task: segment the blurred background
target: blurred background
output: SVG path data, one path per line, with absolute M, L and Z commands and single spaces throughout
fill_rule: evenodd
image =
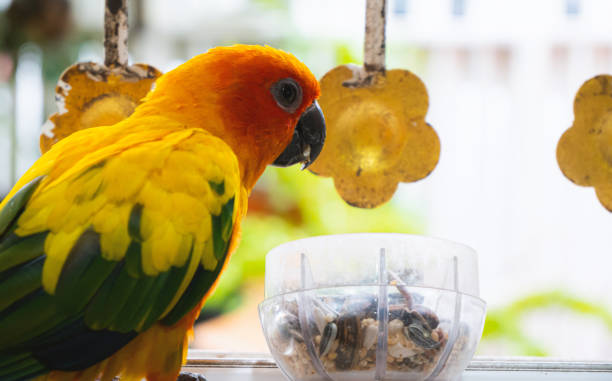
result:
M 449 238 L 472 246 L 479 252 L 481 295 L 490 305 L 479 355 L 529 355 L 598 360 L 612 360 L 612 215 L 599 204 L 592 188 L 576 187 L 561 174 L 554 156 L 558 139 L 573 121 L 572 100 L 581 83 L 597 74 L 612 73 L 612 29 L 609 22 L 612 0 L 388 0 L 387 67 L 410 69 L 423 79 L 431 96 L 428 120 L 438 132 L 442 146 L 440 162 L 429 178 L 413 184 L 401 184 L 392 201 L 376 210 L 360 210 L 346 205 L 334 191 L 332 180 L 294 169 L 269 169 L 252 193 L 241 245 L 219 287 L 202 314 L 192 347 L 226 351 L 267 352 L 255 309 L 263 297 L 264 254 L 281 242 L 314 235 L 353 232 L 403 232 Z M 238 43 L 267 44 L 294 53 L 320 77 L 337 64 L 361 63 L 365 0 L 216 0 L 131 0 L 130 5 L 130 60 L 152 64 L 164 72 L 213 46 Z M 103 0 L 0 0 L 0 195 L 7 193 L 13 183 L 39 156 L 38 137 L 46 117 L 56 111 L 54 88 L 61 71 L 76 61 L 103 61 Z

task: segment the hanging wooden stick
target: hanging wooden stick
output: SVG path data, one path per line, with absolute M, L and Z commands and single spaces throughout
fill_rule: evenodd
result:
M 385 47 L 386 11 L 386 0 L 367 0 L 366 11 L 366 21 L 364 45 L 364 67 L 367 72 L 385 72 Z
M 386 38 L 385 34 L 386 24 L 386 8 L 387 0 L 367 0 L 366 7 L 365 33 L 364 44 L 364 66 L 352 68 L 353 73 L 353 77 L 343 83 L 343 87 L 349 87 L 354 88 L 371 86 L 379 75 L 385 75 L 385 62 Z
M 110 67 L 115 67 L 117 66 L 126 67 L 128 62 L 128 51 L 127 47 L 128 33 L 128 23 L 127 0 L 106 0 L 105 11 L 105 21 L 104 25 L 105 35 L 104 41 L 105 55 L 105 66 Z

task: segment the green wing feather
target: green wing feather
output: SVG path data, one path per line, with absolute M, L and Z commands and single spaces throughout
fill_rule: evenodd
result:
M 204 134 L 194 134 L 183 144 L 158 142 L 159 166 L 135 163 L 128 149 L 121 156 L 105 158 L 58 184 L 40 177 L 26 185 L 9 200 L 0 212 L 0 380 L 18 380 L 44 373 L 52 369 L 69 370 L 83 369 L 104 359 L 155 323 L 174 324 L 198 305 L 219 275 L 225 261 L 236 217 L 235 205 L 239 187 L 237 163 L 234 155 L 215 138 Z M 141 181 L 138 187 L 127 186 L 124 194 L 109 186 L 123 176 L 122 182 Z M 168 182 L 167 178 L 178 166 L 173 167 L 174 155 L 181 158 L 180 169 L 188 180 L 175 173 L 177 183 Z M 206 162 L 206 148 L 216 152 Z M 117 246 L 125 247 L 120 256 L 115 253 Z M 167 252 L 154 251 L 160 246 L 167 248 Z M 58 266 L 62 250 L 68 250 Z
M 20 189 L 0 211 L 0 235 L 5 234 L 13 224 L 18 215 L 22 212 L 25 205 L 32 195 L 32 194 L 37 188 L 43 178 L 42 176 L 35 179 Z

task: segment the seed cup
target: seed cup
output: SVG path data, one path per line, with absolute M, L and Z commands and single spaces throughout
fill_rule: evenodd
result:
M 459 378 L 475 351 L 482 333 L 487 303 L 478 297 L 478 277 L 476 253 L 469 247 L 449 241 L 401 234 L 348 234 L 310 238 L 286 243 L 269 252 L 266 259 L 265 299 L 259 306 L 260 321 L 270 350 L 280 369 L 291 380 L 454 380 Z

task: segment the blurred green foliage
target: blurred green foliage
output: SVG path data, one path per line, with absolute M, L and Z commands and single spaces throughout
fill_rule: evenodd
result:
M 337 44 L 335 51 L 335 59 L 338 65 L 342 65 L 359 62 L 357 57 L 356 57 L 348 44 Z
M 284 0 L 251 0 L 251 3 L 260 8 L 264 11 L 268 10 L 283 11 L 287 11 L 289 6 L 288 2 Z
M 560 307 L 570 312 L 598 319 L 612 332 L 612 314 L 603 307 L 576 297 L 562 291 L 552 291 L 548 292 L 536 293 L 512 303 L 505 307 L 488 311 L 481 341 L 494 340 L 503 340 L 513 345 L 516 352 L 512 355 L 531 356 L 549 356 L 548 351 L 528 336 L 525 330 L 521 328 L 523 319 L 530 313 L 552 307 Z

